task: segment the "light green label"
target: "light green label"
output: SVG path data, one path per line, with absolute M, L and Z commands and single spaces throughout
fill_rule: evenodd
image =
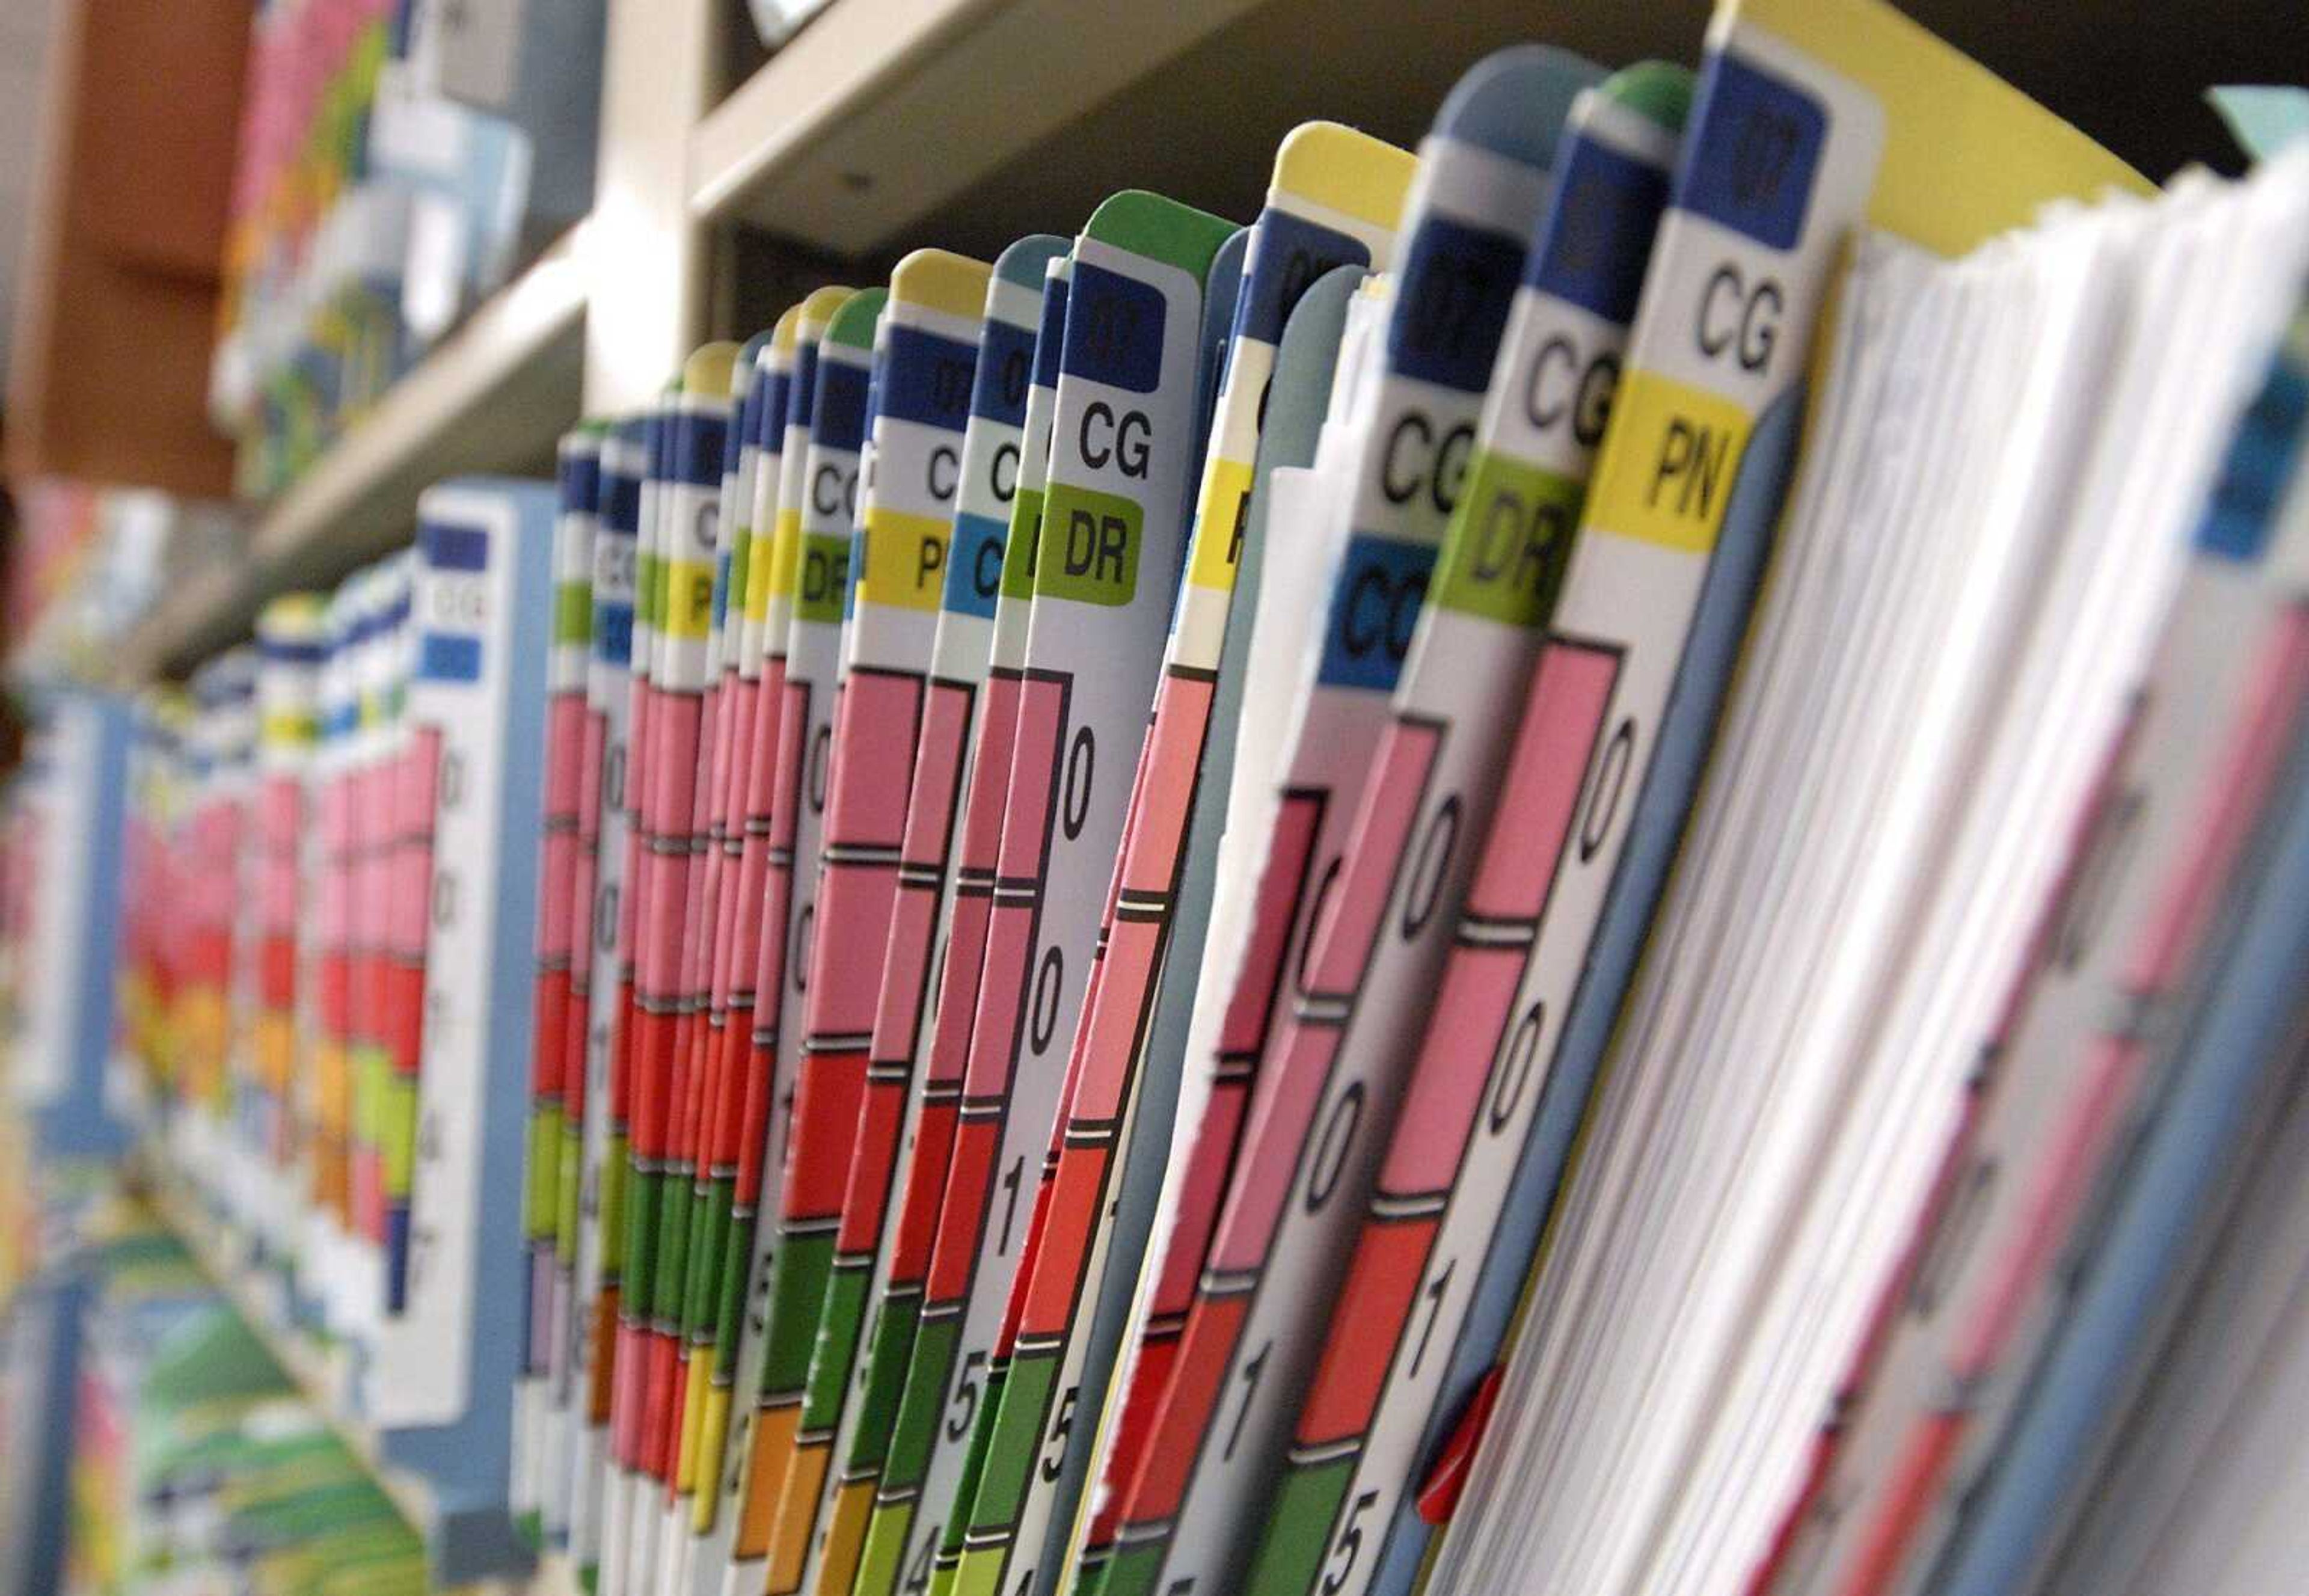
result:
M 806 621 L 839 625 L 843 619 L 850 575 L 851 539 L 843 535 L 809 534 L 804 537 L 797 586 L 796 614 Z
M 1113 607 L 1128 605 L 1135 595 L 1144 512 L 1137 503 L 1122 497 L 1063 485 L 1052 487 L 1048 496 L 1034 581 L 1035 594 Z
M 1044 506 L 1042 491 L 1021 486 L 1016 490 L 1001 570 L 1000 591 L 1003 597 L 1023 601 L 1031 600 Z
M 1542 624 L 1550 616 L 1584 498 L 1581 483 L 1494 453 L 1480 455 L 1441 552 L 1434 591 L 1436 601 L 1449 609 L 1526 629 Z
M 584 646 L 590 643 L 592 635 L 592 596 L 590 582 L 573 582 L 559 585 L 556 590 L 554 639 L 558 644 Z

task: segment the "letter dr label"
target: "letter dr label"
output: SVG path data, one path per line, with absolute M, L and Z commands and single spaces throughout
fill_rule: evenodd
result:
M 1142 517 L 1141 507 L 1131 499 L 1064 484 L 1052 488 L 1043 511 L 1042 532 L 1034 576 L 1035 594 L 1110 606 L 1127 605 L 1136 594 Z

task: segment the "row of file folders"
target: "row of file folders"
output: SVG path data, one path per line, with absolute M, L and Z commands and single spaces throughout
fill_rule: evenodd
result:
M 425 496 L 414 547 L 320 596 L 287 597 L 145 724 L 133 765 L 122 1011 L 143 1111 L 296 1323 L 348 1349 L 353 1401 L 402 1462 L 476 1487 L 605 1596 L 1175 1596 L 2185 1588 L 2284 1544 L 2131 1532 L 2237 1461 L 2175 1416 L 2159 1467 L 2111 1439 L 2154 1401 L 2192 1417 L 2234 1373 L 2190 1308 L 2218 1257 L 2296 1270 L 2292 1028 L 2300 1017 L 2309 492 L 2296 482 L 2305 347 L 2287 332 L 2309 264 L 2309 157 L 2164 193 L 1873 0 L 1741 0 L 1720 11 L 1699 71 L 1514 48 L 1470 69 L 1414 154 L 1330 123 L 1293 132 L 1249 228 L 1135 190 L 989 263 L 920 250 L 878 286 L 816 291 L 753 340 L 697 350 L 656 406 L 567 436 L 556 485 L 459 480 Z

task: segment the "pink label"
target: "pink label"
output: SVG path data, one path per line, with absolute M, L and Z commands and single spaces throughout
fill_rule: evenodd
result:
M 824 829 L 827 846 L 861 845 L 897 848 L 904 839 L 911 777 L 922 701 L 921 675 L 858 668 L 845 680 L 835 741 L 842 751 Z
M 1315 944 L 1311 984 L 1316 990 L 1330 993 L 1345 993 L 1361 983 L 1387 908 L 1441 738 L 1432 724 L 1397 722 L 1388 728 L 1353 829 L 1341 882 Z
M 1283 965 L 1302 905 L 1315 884 L 1309 879 L 1327 796 L 1286 794 L 1279 807 L 1258 891 L 1254 922 L 1241 972 L 1231 994 L 1221 1038 L 1222 1058 L 1254 1062 L 1263 1051 L 1284 984 Z
M 1594 759 L 1599 789 L 1611 786 L 1614 765 L 1622 775 L 1635 765 L 1632 734 L 1597 741 L 1619 670 L 1619 651 L 1557 641 L 1547 645 L 1535 672 L 1486 847 L 1468 894 L 1469 915 L 1514 920 L 1538 915 L 1568 836 L 1570 817 Z M 1614 802 L 1632 802 L 1632 794 L 1612 794 Z
M 2206 779 L 2198 802 L 2200 817 L 2182 864 L 2170 876 L 2127 964 L 2123 981 L 2128 989 L 2146 995 L 2163 992 L 2180 976 L 2287 749 L 2287 733 L 2309 681 L 2309 611 L 2295 605 L 2284 611 L 2262 646 L 2243 700 L 2246 708 Z
M 1231 1271 L 1259 1268 L 1299 1167 L 1295 1150 L 1303 1149 L 1342 1037 L 1339 1028 L 1288 1024 L 1269 1063 L 1259 1107 L 1252 1121 L 1211 1253 L 1210 1268 Z
M 556 695 L 549 705 L 547 740 L 545 807 L 548 817 L 575 816 L 584 784 L 582 777 L 585 704 L 582 694 L 566 692 Z
M 1380 1175 L 1381 1190 L 1400 1195 L 1448 1189 L 1451 1185 L 1491 1076 L 1493 1057 L 1507 1029 L 1526 956 L 1526 949 L 1461 947 L 1453 950 Z M 1540 1038 L 1535 1025 L 1527 1037 L 1520 1028 L 1509 1045 L 1536 1047 Z M 1518 1062 L 1521 1069 L 1544 1070 L 1545 1061 L 1535 1058 Z M 1523 1089 L 1535 1092 L 1540 1083 L 1532 1080 Z
M 895 859 L 882 863 L 829 861 L 819 880 L 816 908 L 817 932 L 808 1009 L 808 1025 L 810 1034 L 863 1035 L 871 1029 L 880 993 L 882 955 L 886 946 L 897 873 Z

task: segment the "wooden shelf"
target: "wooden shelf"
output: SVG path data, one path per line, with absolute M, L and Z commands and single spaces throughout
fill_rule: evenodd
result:
M 583 226 L 566 236 L 428 355 L 306 473 L 268 507 L 255 525 L 246 558 L 238 568 L 191 572 L 125 640 L 114 665 L 115 681 L 127 685 L 179 671 L 247 634 L 258 609 L 275 594 L 331 583 L 356 566 L 409 540 L 418 496 L 437 481 L 464 473 L 548 470 L 557 439 L 578 417 L 588 273 Z

